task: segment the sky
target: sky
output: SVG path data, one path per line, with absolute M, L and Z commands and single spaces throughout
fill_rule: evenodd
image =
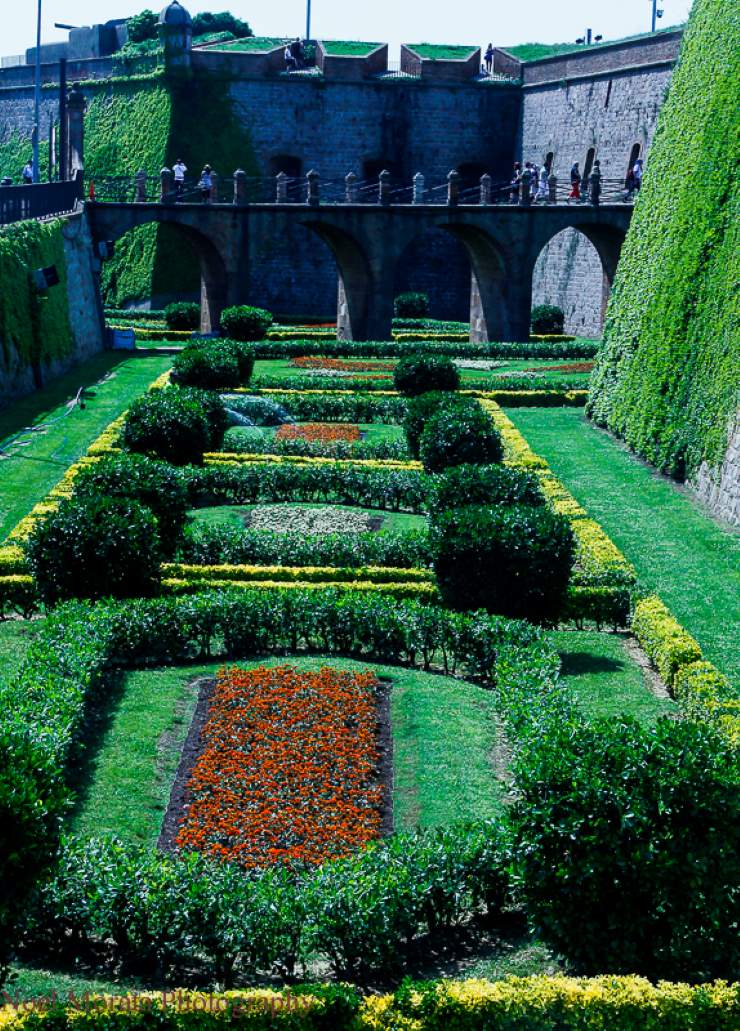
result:
M 424 42 L 508 45 L 526 42 L 573 42 L 590 27 L 607 40 L 650 30 L 652 0 L 524 0 L 520 2 L 505 0 L 430 0 L 312 0 L 312 37 L 387 42 L 391 44 L 390 61 L 397 61 L 401 42 Z M 256 35 L 281 36 L 305 35 L 307 0 L 272 0 L 268 4 L 245 0 L 183 0 L 190 12 L 229 10 L 249 23 Z M 42 0 L 42 43 L 66 39 L 67 32 L 53 28 L 56 21 L 81 26 L 129 16 L 148 6 L 147 0 Z M 0 18 L 0 55 L 20 54 L 35 43 L 37 0 L 5 0 Z M 665 13 L 658 26 L 668 26 L 685 21 L 693 0 L 657 0 Z M 150 4 L 156 10 L 160 0 Z

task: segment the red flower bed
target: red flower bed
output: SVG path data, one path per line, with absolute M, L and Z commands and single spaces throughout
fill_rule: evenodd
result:
M 349 372 L 392 372 L 395 368 L 396 362 L 369 360 L 363 361 L 339 359 L 318 356 L 294 357 L 291 362 L 295 367 L 305 369 L 319 369 Z
M 247 866 L 260 866 L 281 861 L 319 863 L 330 857 L 342 856 L 380 836 L 383 789 L 377 778 L 378 760 L 376 698 L 377 681 L 372 673 L 351 673 L 325 668 L 313 673 L 287 666 L 270 669 L 262 667 L 247 671 L 236 668 L 220 671 L 203 734 L 203 749 L 194 766 L 188 786 L 190 799 L 176 841 L 178 848 L 192 849 Z
M 326 423 L 306 423 L 304 424 L 284 424 L 279 427 L 275 435 L 277 440 L 302 439 L 307 441 L 327 443 L 342 441 L 353 443 L 358 442 L 361 438 L 360 430 L 358 424 Z

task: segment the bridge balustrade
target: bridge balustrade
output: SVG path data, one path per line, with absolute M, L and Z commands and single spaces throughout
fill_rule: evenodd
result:
M 69 213 L 75 210 L 77 204 L 82 198 L 82 176 L 79 172 L 76 178 L 70 181 L 21 185 L 0 186 L 0 225 L 5 225 L 25 220 L 46 218 Z

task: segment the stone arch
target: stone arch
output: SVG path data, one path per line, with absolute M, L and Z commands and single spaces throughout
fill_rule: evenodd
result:
M 437 319 L 467 321 L 469 317 L 471 270 L 469 255 L 462 242 L 436 226 L 416 235 L 401 252 L 396 268 L 393 291 L 394 296 L 408 291 L 427 293 L 430 301 L 430 316 Z
M 539 253 L 534 266 L 532 281 L 532 306 L 545 303 L 556 305 L 564 310 L 566 331 L 577 335 L 594 336 L 601 335 L 606 310 L 625 234 L 615 227 L 583 224 L 561 230 L 548 239 Z

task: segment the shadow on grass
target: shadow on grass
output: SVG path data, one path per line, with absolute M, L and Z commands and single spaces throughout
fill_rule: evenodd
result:
M 581 676 L 591 674 L 623 672 L 626 668 L 625 662 L 584 651 L 564 651 L 560 653 L 562 665 L 562 676 Z
M 106 736 L 112 725 L 124 693 L 125 675 L 121 670 L 107 674 L 88 707 L 84 724 L 84 733 L 70 758 L 68 769 L 68 783 L 73 793 L 74 802 L 66 818 L 70 825 L 84 808 L 95 780 L 97 759 L 103 745 Z

